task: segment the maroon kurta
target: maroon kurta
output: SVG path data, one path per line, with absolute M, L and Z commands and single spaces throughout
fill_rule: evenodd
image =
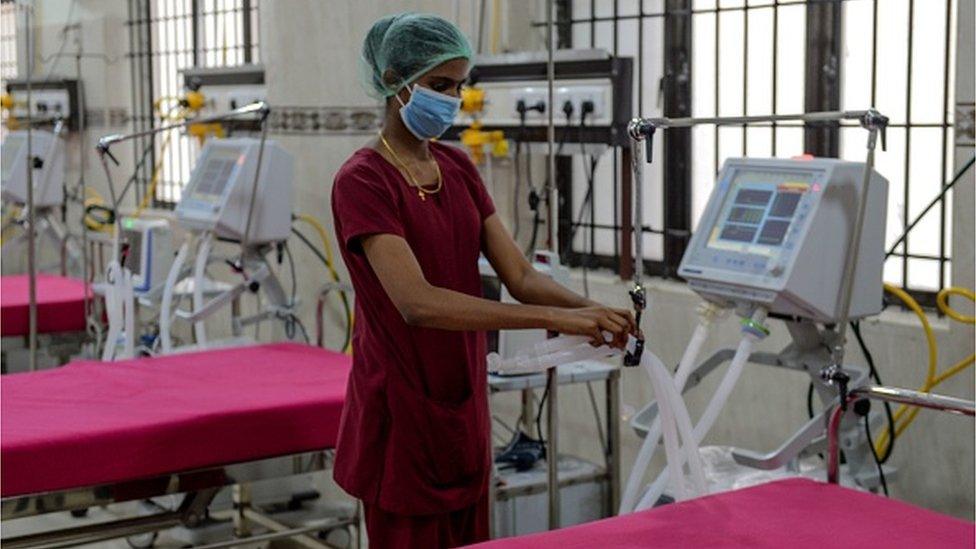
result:
M 487 398 L 484 332 L 448 331 L 407 325 L 378 280 L 363 252 L 360 238 L 378 233 L 403 236 L 414 253 L 429 284 L 480 297 L 481 285 L 477 262 L 483 245 L 483 223 L 495 210 L 475 167 L 463 151 L 433 142 L 429 147 L 442 172 L 443 189 L 423 200 L 394 167 L 372 148 L 359 149 L 343 166 L 335 178 L 332 205 L 339 244 L 355 290 L 356 315 L 353 339 L 353 364 L 340 426 L 334 477 L 347 492 L 387 512 L 405 515 L 442 515 L 474 505 L 486 495 L 490 466 L 489 431 L 490 425 Z

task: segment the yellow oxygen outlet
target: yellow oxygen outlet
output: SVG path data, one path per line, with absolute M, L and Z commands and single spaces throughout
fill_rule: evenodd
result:
M 484 148 L 487 144 L 492 147 L 492 155 L 496 157 L 502 157 L 508 155 L 508 144 L 504 136 L 504 132 L 500 130 L 486 131 L 481 130 L 481 122 L 474 122 L 471 127 L 461 132 L 461 142 L 470 150 L 474 163 L 479 164 L 483 162 L 485 153 Z
M 462 89 L 461 94 L 461 111 L 473 115 L 483 111 L 485 103 L 485 92 L 483 89 L 471 86 L 469 86 Z

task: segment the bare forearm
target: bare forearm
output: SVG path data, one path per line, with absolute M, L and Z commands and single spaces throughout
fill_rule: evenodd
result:
M 552 328 L 554 312 L 550 307 L 542 306 L 505 303 L 471 296 L 457 291 L 431 286 L 420 294 L 403 312 L 404 318 L 410 325 L 449 330 L 481 330 Z
M 599 305 L 594 302 L 572 291 L 556 282 L 550 277 L 533 270 L 524 275 L 517 287 L 508 289 L 520 303 L 557 307 L 578 308 Z

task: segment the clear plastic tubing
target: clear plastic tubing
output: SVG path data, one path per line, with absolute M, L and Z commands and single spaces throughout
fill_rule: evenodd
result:
M 211 250 L 212 240 L 212 233 L 206 233 L 199 246 L 194 269 L 193 306 L 194 311 L 200 311 L 205 305 L 203 294 L 205 278 L 205 272 Z M 207 342 L 205 322 L 201 319 L 193 324 L 194 333 L 197 344 L 202 347 L 205 347 Z
M 174 291 L 184 264 L 189 253 L 190 243 L 188 240 L 182 244 L 167 275 L 160 306 L 160 318 L 159 322 L 160 332 L 161 349 L 164 354 L 168 353 L 172 351 L 172 342 L 170 333 L 171 319 L 171 310 Z
M 697 442 L 694 436 L 694 429 L 685 403 L 675 386 L 674 381 L 660 361 L 652 355 L 658 363 L 655 367 L 662 384 L 667 401 L 667 406 L 671 408 L 671 414 L 683 443 L 684 459 L 688 464 L 690 473 L 695 487 L 694 495 L 704 495 L 707 491 L 703 467 Z M 677 471 L 683 471 L 680 463 Z
M 660 418 L 658 415 L 653 421 L 641 447 L 630 475 L 627 482 L 618 513 L 623 514 L 633 511 L 637 503 L 638 493 L 641 488 L 644 474 L 649 466 L 661 436 Z M 692 336 L 679 364 L 675 377 L 674 385 L 679 395 L 683 390 L 688 378 L 696 363 L 702 347 L 709 334 L 711 325 L 710 311 L 701 312 L 701 319 Z
M 693 439 L 697 445 L 702 441 L 717 419 L 718 415 L 724 407 L 751 353 L 755 343 L 760 338 L 750 333 L 744 333 L 727 372 L 715 394 L 694 429 Z M 636 510 L 644 509 L 652 505 L 660 497 L 661 493 L 654 490 L 649 490 L 637 506 Z M 759 308 L 752 316 L 753 321 L 760 324 L 764 322 L 767 313 L 765 309 Z M 667 480 L 659 482 L 656 480 L 652 486 L 661 491 L 667 484 Z M 668 475 L 667 470 L 660 475 Z
M 658 406 L 661 428 L 663 434 L 665 450 L 667 457 L 667 468 L 671 473 L 670 477 L 674 482 L 675 496 L 676 500 L 681 501 L 688 498 L 687 489 L 684 482 L 684 476 L 681 471 L 680 446 L 676 424 L 672 415 L 672 408 L 664 386 L 668 382 L 661 377 L 658 368 L 660 361 L 645 349 L 642 360 L 642 364 L 652 381 L 652 386 Z

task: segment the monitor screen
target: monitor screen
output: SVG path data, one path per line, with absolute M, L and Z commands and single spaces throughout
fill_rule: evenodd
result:
M 220 201 L 237 165 L 243 163 L 244 158 L 241 147 L 212 147 L 206 157 L 199 159 L 202 164 L 195 172 L 195 179 L 192 183 L 192 195 L 195 199 L 213 203 Z
M 730 183 L 716 222 L 710 233 L 707 246 L 713 249 L 772 257 L 778 253 L 791 225 L 803 194 L 808 192 L 816 174 L 812 172 L 782 171 L 773 170 L 763 171 L 741 169 L 736 171 Z
M 7 181 L 10 177 L 12 168 L 26 141 L 25 136 L 17 134 L 8 135 L 2 146 L 2 156 L 0 156 L 0 162 L 2 162 L 2 180 Z
M 142 272 L 142 264 L 143 232 L 138 230 L 123 230 L 122 241 L 128 245 L 128 251 L 123 266 L 129 269 L 134 276 L 141 276 Z

